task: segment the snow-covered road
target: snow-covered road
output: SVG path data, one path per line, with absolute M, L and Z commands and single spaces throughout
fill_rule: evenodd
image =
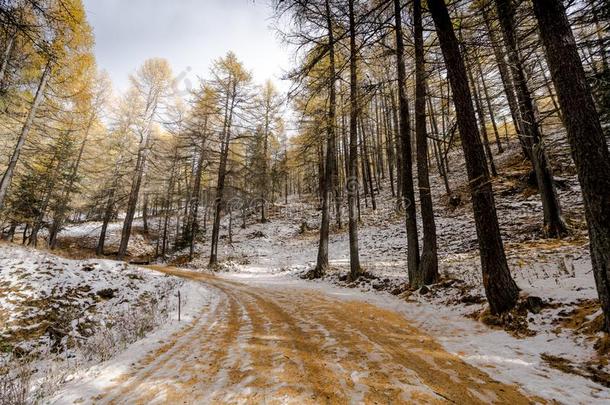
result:
M 98 380 L 76 381 L 66 387 L 57 398 L 57 403 L 353 403 L 486 403 L 495 402 L 516 404 L 529 403 L 537 398 L 528 397 L 516 387 L 498 382 L 485 373 L 444 350 L 440 345 L 397 313 L 365 302 L 339 299 L 318 291 L 303 288 L 254 285 L 170 268 L 160 268 L 166 273 L 203 282 L 211 291 L 202 311 L 186 326 L 130 365 L 120 374 L 102 383 Z

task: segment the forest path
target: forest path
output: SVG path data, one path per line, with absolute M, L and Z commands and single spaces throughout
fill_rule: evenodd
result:
M 253 286 L 200 273 L 195 273 L 168 267 L 154 267 L 159 271 L 176 276 L 203 282 L 213 291 L 216 298 L 187 326 L 172 336 L 170 340 L 135 363 L 100 395 L 90 399 L 96 403 L 116 404 L 123 403 L 147 404 L 152 403 L 263 403 L 334 404 L 363 403 L 378 404 L 417 403 L 456 403 L 460 404 L 493 403 L 524 404 L 543 401 L 526 397 L 515 387 L 494 381 L 490 376 L 442 349 L 440 345 L 412 325 L 399 314 L 363 302 L 338 300 L 315 290 Z

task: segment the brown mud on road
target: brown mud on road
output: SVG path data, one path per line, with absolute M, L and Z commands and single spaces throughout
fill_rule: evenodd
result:
M 515 405 L 545 402 L 540 399 L 528 397 L 516 387 L 497 382 L 487 374 L 443 350 L 441 346 L 398 314 L 363 302 L 338 300 L 316 291 L 286 287 L 282 289 L 254 286 L 226 280 L 206 274 L 190 272 L 167 267 L 153 267 L 157 271 L 205 283 L 218 297 L 187 326 L 175 334 L 164 344 L 137 362 L 100 395 L 93 398 L 81 398 L 82 403 L 121 404 L 125 403 L 210 404 L 230 403 L 253 404 L 360 404 L 440 403 L 475 404 L 501 403 Z

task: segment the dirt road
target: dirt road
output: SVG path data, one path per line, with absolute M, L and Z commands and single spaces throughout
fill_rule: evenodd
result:
M 446 403 L 469 404 L 494 402 L 515 405 L 542 401 L 527 397 L 515 387 L 496 382 L 488 375 L 445 351 L 431 338 L 412 326 L 400 315 L 365 303 L 338 300 L 314 291 L 257 287 L 170 268 L 160 268 L 156 269 L 177 276 L 201 281 L 215 291 L 216 299 L 192 322 L 161 347 L 131 366 L 130 371 L 119 378 L 102 395 L 82 401 L 109 404 L 134 403 L 140 404 L 159 403 L 182 404 L 241 403 L 350 404 Z

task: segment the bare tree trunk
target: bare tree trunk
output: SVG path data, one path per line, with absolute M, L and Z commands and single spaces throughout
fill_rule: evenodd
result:
M 109 192 L 103 219 L 102 225 L 98 242 L 96 249 L 96 255 L 104 255 L 105 240 L 107 231 L 108 225 L 111 219 L 114 208 L 114 197 L 116 190 L 116 183 L 110 188 Z
M 396 198 L 397 196 L 396 203 L 397 209 L 400 210 L 402 206 L 403 195 L 402 188 L 402 171 L 403 173 L 402 164 L 402 142 L 400 138 L 400 132 L 398 115 L 395 97 L 391 86 L 390 89 L 390 96 L 392 112 L 393 126 L 394 127 L 395 151 L 397 172 L 396 179 L 397 177 Z
M 86 128 L 85 133 L 78 152 L 77 158 L 72 168 L 72 171 L 69 182 L 64 192 L 60 206 L 49 231 L 49 245 L 50 249 L 55 249 L 57 241 L 57 237 L 63 225 L 71 198 L 72 190 L 75 183 L 85 147 L 88 139 L 89 133 L 95 118 L 95 113 L 92 113 Z
M 333 170 L 332 185 L 334 193 L 335 208 L 336 214 L 336 225 L 338 229 L 342 229 L 342 203 L 341 180 L 341 164 L 339 160 L 340 149 L 338 143 L 336 131 L 336 125 L 334 126 L 334 135 L 335 141 L 333 150 L 334 154 L 333 159 L 334 161 L 333 166 Z M 335 124 L 336 124 L 336 116 L 335 118 Z
M 147 192 L 144 195 L 142 207 L 143 232 L 147 234 L 149 230 L 148 221 L 148 201 L 149 197 Z
M 485 164 L 483 147 L 477 128 L 477 124 L 464 63 L 450 17 L 444 0 L 428 0 L 428 6 L 432 15 L 447 69 L 457 115 L 457 119 L 467 168 L 480 254 L 484 287 L 492 314 L 503 313 L 513 308 L 518 298 L 518 288 L 511 276 L 506 259 L 497 218 L 494 197 L 487 168 Z
M 415 135 L 417 139 L 417 171 L 422 221 L 423 239 L 422 252 L 419 272 L 422 277 L 418 279 L 419 285 L 411 283 L 412 287 L 418 288 L 425 284 L 432 284 L 438 281 L 438 261 L 436 237 L 436 224 L 434 220 L 434 211 L 432 205 L 432 195 L 430 191 L 430 181 L 428 173 L 428 135 L 426 129 L 426 71 L 424 55 L 424 45 L 422 21 L 421 0 L 413 0 L 413 15 L 415 50 Z
M 388 106 L 387 99 L 386 95 L 382 93 L 383 95 L 382 99 L 383 105 L 383 113 L 385 125 L 386 147 L 386 151 L 388 166 L 389 178 L 392 197 L 396 197 L 396 192 L 394 182 L 394 176 L 395 158 L 394 149 L 393 134 L 393 130 L 391 122 L 391 113 Z
M 216 266 L 218 258 L 218 243 L 220 228 L 220 217 L 222 212 L 224 201 L 224 192 L 227 167 L 227 163 L 230 144 L 231 130 L 233 115 L 233 111 L 235 107 L 236 85 L 234 82 L 233 84 L 232 94 L 227 93 L 225 104 L 225 114 L 222 137 L 220 163 L 216 191 L 216 197 L 214 203 L 214 215 L 209 266 Z
M 399 0 L 394 0 L 395 33 L 396 43 L 396 58 L 398 77 L 399 109 L 399 124 L 402 154 L 402 171 L 401 176 L 403 180 L 403 196 L 405 207 L 405 217 L 407 237 L 407 256 L 409 281 L 412 286 L 423 285 L 424 281 L 419 269 L 420 260 L 414 191 L 412 165 L 412 157 L 408 101 L 406 89 L 406 72 L 404 58 L 404 43 L 403 39 L 401 5 Z
M 117 255 L 118 259 L 122 259 L 126 256 L 129 241 L 131 234 L 132 225 L 136 210 L 139 193 L 146 164 L 148 151 L 150 146 L 149 142 L 150 136 L 146 134 L 146 138 L 143 144 L 138 151 L 138 157 L 134 173 L 125 216 L 118 253 Z
M 51 199 L 57 180 L 55 173 L 58 173 L 61 167 L 62 162 L 58 152 L 56 153 L 53 158 L 49 167 L 49 173 L 51 173 L 51 177 L 46 185 L 43 201 L 40 207 L 38 216 L 32 227 L 29 244 L 37 248 L 38 234 L 44 223 L 44 219 L 47 211 L 47 208 Z M 53 164 L 57 161 L 56 165 Z
M 164 200 L 165 204 L 164 217 L 163 233 L 161 249 L 161 256 L 163 260 L 165 260 L 167 251 L 169 235 L 169 225 L 173 204 L 172 197 L 174 188 L 176 173 L 176 160 L 178 151 L 176 147 L 174 154 L 170 174 Z
M 386 178 L 385 165 L 383 154 L 383 147 L 382 149 L 383 141 L 383 136 L 384 132 L 382 129 L 382 121 L 381 104 L 379 100 L 380 95 L 378 90 L 374 98 L 375 102 L 374 106 L 375 110 L 375 116 L 377 136 L 376 139 L 377 163 L 377 177 L 384 180 Z M 381 190 L 381 183 L 379 187 Z
M 365 157 L 363 136 L 364 128 L 362 124 L 362 120 L 359 118 L 359 122 L 360 130 L 358 136 L 359 136 L 360 154 L 359 158 L 360 164 L 360 169 L 362 181 L 364 196 L 365 208 L 368 208 L 368 200 L 369 190 L 368 185 L 369 185 L 367 173 L 368 174 L 365 166 L 365 162 L 364 155 Z
M 368 143 L 366 137 L 366 133 L 369 131 L 365 131 L 364 120 L 360 117 L 361 129 L 362 154 L 361 158 L 363 163 L 364 170 L 366 171 L 366 177 L 363 172 L 363 177 L 368 184 L 368 188 L 371 199 L 372 209 L 376 211 L 376 206 L 375 191 L 373 185 L 373 172 L 374 172 L 371 168 L 371 162 L 369 156 Z
M 268 164 L 267 160 L 268 148 L 268 142 L 270 122 L 269 112 L 269 105 L 265 110 L 264 120 L 263 149 L 263 167 L 262 180 L 263 184 L 261 189 L 260 204 L 261 217 L 260 222 L 265 223 L 267 222 L 266 213 L 266 203 L 268 191 Z
M 438 270 L 437 239 L 429 177 L 427 133 L 426 124 L 426 77 L 422 21 L 421 0 L 414 0 L 413 5 L 414 33 L 416 72 L 415 121 L 417 146 L 418 183 L 422 220 L 423 242 L 419 273 L 422 275 L 419 285 L 410 284 L 417 289 L 424 284 L 431 284 L 437 282 L 439 278 Z
M 539 30 L 546 52 L 547 58 L 565 121 L 567 134 L 582 190 L 589 235 L 592 266 L 600 301 L 605 316 L 605 330 L 610 333 L 610 158 L 607 145 L 595 105 L 578 52 L 575 40 L 568 21 L 565 8 L 560 0 L 534 0 L 534 11 L 539 23 Z
M 448 177 L 442 151 L 442 147 L 439 141 L 434 142 L 435 153 L 437 154 L 438 158 L 438 162 L 437 164 L 439 172 L 443 180 L 446 192 L 447 195 L 451 195 L 451 191 L 450 186 L 448 181 Z M 433 105 L 429 96 L 428 98 L 428 103 L 429 115 L 432 127 L 434 131 L 435 136 L 440 139 L 440 135 Z M 444 139 L 441 140 L 444 142 Z
M 349 219 L 349 236 L 350 258 L 350 278 L 355 281 L 362 273 L 362 269 L 360 265 L 358 246 L 358 231 L 357 212 L 358 192 L 357 155 L 357 143 L 358 139 L 357 126 L 359 111 L 359 107 L 357 83 L 357 57 L 356 30 L 354 14 L 354 0 L 349 0 L 349 25 L 350 47 L 350 122 L 349 165 L 348 178 L 346 182 L 348 195 Z
M 208 119 L 206 115 L 204 123 L 203 133 L 201 137 L 201 143 L 199 146 L 199 153 L 196 172 L 193 186 L 193 190 L 190 203 L 188 226 L 189 261 L 193 259 L 194 249 L 194 245 L 198 230 L 198 212 L 200 203 L 201 187 L 201 182 L 203 173 L 204 153 L 205 144 L 207 137 L 207 127 Z
M 6 197 L 20 154 L 31 127 L 45 90 L 51 71 L 51 62 L 49 61 L 46 66 L 41 77 L 35 96 L 21 131 L 17 142 L 7 168 L 0 181 L 0 209 L 4 208 L 4 201 Z
M 322 189 L 322 214 L 316 267 L 310 277 L 314 278 L 318 278 L 324 275 L 328 267 L 328 246 L 330 214 L 329 211 L 329 203 L 331 188 L 332 178 L 334 174 L 335 136 L 336 106 L 336 100 L 335 79 L 336 81 L 333 25 L 329 0 L 325 0 L 325 9 L 329 47 L 329 76 L 328 80 L 329 96 L 329 106 L 327 118 L 326 145 L 326 159 Z

